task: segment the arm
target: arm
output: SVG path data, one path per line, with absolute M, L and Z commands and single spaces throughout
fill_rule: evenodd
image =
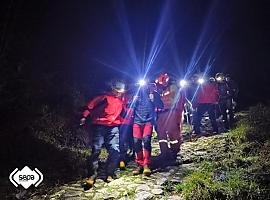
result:
M 102 103 L 105 99 L 105 96 L 99 96 L 95 97 L 93 100 L 92 99 L 89 103 L 87 107 L 88 108 L 84 110 L 82 116 L 83 114 L 83 116 L 80 121 L 80 125 L 84 125 L 87 117 L 88 117 L 92 109 L 93 109 L 98 105 Z
M 153 103 L 155 107 L 159 109 L 163 109 L 164 107 L 164 105 L 161 99 L 159 94 L 156 92 L 154 92 L 153 95 Z

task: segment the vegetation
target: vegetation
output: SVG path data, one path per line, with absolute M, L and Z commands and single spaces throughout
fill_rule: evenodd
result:
M 235 129 L 230 132 L 226 137 L 226 141 L 225 148 L 221 148 L 222 150 L 217 150 L 215 156 L 203 161 L 198 161 L 199 167 L 196 169 L 188 172 L 183 181 L 175 186 L 176 191 L 182 195 L 186 199 L 192 200 L 203 199 L 270 199 L 270 126 L 270 108 L 262 105 L 258 105 L 250 108 L 248 116 L 247 115 L 239 121 Z M 214 146 L 224 147 L 221 140 L 210 145 L 210 149 Z

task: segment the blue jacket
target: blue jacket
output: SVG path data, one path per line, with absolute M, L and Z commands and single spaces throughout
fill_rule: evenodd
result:
M 156 92 L 152 92 L 151 95 L 152 93 L 154 97 L 153 101 L 151 101 L 149 96 L 150 94 L 149 90 L 143 89 L 141 89 L 138 94 L 137 98 L 134 101 L 129 104 L 132 105 L 132 106 L 134 110 L 134 123 L 139 124 L 144 124 L 148 122 L 150 122 L 153 124 L 155 124 L 156 117 L 157 115 L 155 109 L 156 111 L 156 108 L 162 109 L 163 107 L 163 103 L 158 93 Z

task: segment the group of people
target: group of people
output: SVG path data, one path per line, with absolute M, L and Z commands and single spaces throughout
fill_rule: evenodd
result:
M 99 156 L 104 145 L 108 152 L 108 157 L 106 161 L 106 181 L 111 182 L 115 177 L 115 171 L 117 168 L 124 169 L 127 163 L 127 153 L 128 149 L 134 150 L 137 167 L 132 172 L 133 175 L 143 174 L 147 176 L 151 175 L 151 141 L 153 129 L 156 131 L 161 153 L 158 157 L 158 163 L 162 166 L 173 165 L 176 163 L 177 155 L 180 150 L 180 146 L 183 141 L 181 130 L 183 114 L 186 109 L 190 109 L 193 117 L 190 121 L 190 125 L 194 126 L 194 133 L 200 136 L 200 125 L 202 117 L 205 113 L 209 114 L 214 134 L 219 132 L 216 120 L 217 110 L 219 110 L 224 119 L 226 128 L 229 128 L 231 120 L 226 117 L 231 114 L 233 119 L 232 100 L 236 96 L 238 91 L 231 80 L 227 78 L 221 73 L 217 74 L 215 78 L 203 81 L 199 75 L 195 75 L 187 82 L 178 82 L 166 73 L 161 75 L 153 82 L 143 80 L 135 86 L 128 90 L 125 83 L 120 81 L 114 81 L 111 85 L 111 90 L 104 94 L 98 96 L 90 101 L 80 121 L 80 125 L 85 125 L 86 118 L 90 118 L 92 139 L 92 149 L 90 161 L 91 168 L 85 184 L 89 189 L 93 186 L 98 175 L 98 170 Z M 216 109 L 219 105 L 220 109 Z

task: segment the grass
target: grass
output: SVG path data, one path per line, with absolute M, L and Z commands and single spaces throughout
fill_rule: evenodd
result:
M 237 123 L 236 128 L 231 131 L 221 144 L 220 141 L 212 141 L 212 144 L 208 144 L 209 152 L 216 154 L 215 159 L 196 160 L 200 167 L 196 169 L 188 172 L 181 183 L 177 184 L 175 187 L 176 192 L 180 193 L 186 200 L 213 199 L 270 199 L 270 142 L 269 137 L 270 127 L 269 119 L 270 115 L 270 108 L 259 105 L 256 107 L 252 107 L 248 115 L 243 115 L 241 120 Z

